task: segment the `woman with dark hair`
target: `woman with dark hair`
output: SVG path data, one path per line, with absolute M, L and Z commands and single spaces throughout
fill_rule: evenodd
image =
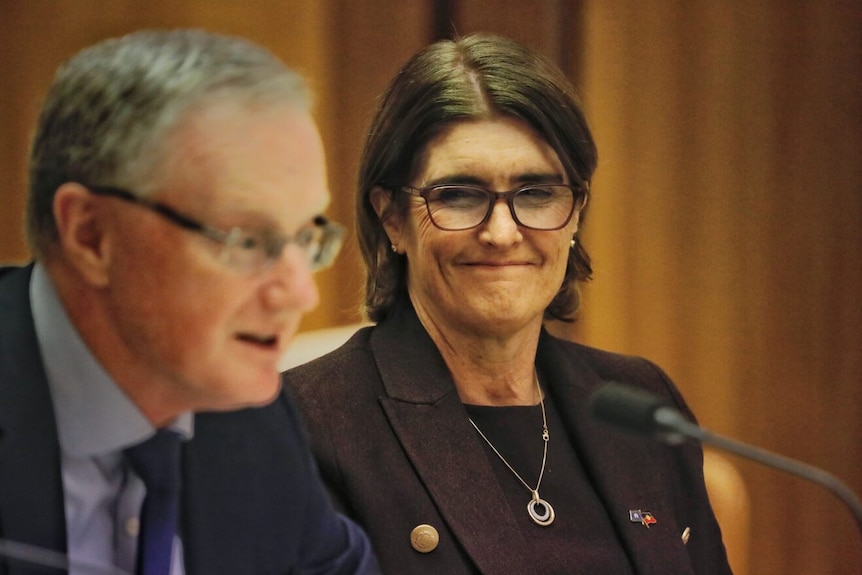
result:
M 573 320 L 579 306 L 578 284 L 591 276 L 590 260 L 579 238 L 598 154 L 584 115 L 568 81 L 556 67 L 510 40 L 475 34 L 455 41 L 438 41 L 412 58 L 391 82 L 372 123 L 361 163 L 357 204 L 358 232 L 367 275 L 365 307 L 375 326 L 362 329 L 337 351 L 286 373 L 284 381 L 302 408 L 323 476 L 337 504 L 367 529 L 386 573 L 502 573 L 606 573 L 719 574 L 730 573 L 719 529 L 704 489 L 701 451 L 696 445 L 671 448 L 620 435 L 591 420 L 587 400 L 606 381 L 624 381 L 660 395 L 693 418 L 675 386 L 659 368 L 646 360 L 613 354 L 555 338 L 542 327 L 545 319 Z

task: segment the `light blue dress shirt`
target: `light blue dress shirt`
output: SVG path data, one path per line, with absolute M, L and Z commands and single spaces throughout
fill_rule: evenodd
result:
M 32 274 L 30 294 L 35 327 L 53 401 L 59 436 L 69 556 L 72 563 L 71 575 L 86 575 L 114 567 L 134 574 L 140 509 L 145 493 L 144 484 L 125 462 L 122 450 L 153 435 L 156 430 L 107 373 L 90 351 L 71 322 L 44 267 L 37 263 Z M 177 535 L 174 544 L 171 575 L 184 575 L 181 540 Z M 192 413 L 185 413 L 170 426 L 187 438 L 191 438 L 193 422 Z

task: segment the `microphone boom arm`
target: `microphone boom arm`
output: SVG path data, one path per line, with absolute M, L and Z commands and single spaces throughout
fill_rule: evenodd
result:
M 844 502 L 852 512 L 859 528 L 862 533 L 862 501 L 846 484 L 833 475 L 821 469 L 761 448 L 719 435 L 688 421 L 676 410 L 666 407 L 661 407 L 654 412 L 655 422 L 667 429 L 666 436 L 663 440 L 671 444 L 677 443 L 684 437 L 694 439 L 706 444 L 712 445 L 720 449 L 817 483 L 827 489 Z

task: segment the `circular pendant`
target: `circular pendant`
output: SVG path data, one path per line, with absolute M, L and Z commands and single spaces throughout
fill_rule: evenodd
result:
M 537 524 L 541 526 L 548 526 L 554 521 L 555 515 L 553 508 L 548 502 L 543 499 L 536 497 L 528 503 L 527 507 L 528 513 L 532 520 Z

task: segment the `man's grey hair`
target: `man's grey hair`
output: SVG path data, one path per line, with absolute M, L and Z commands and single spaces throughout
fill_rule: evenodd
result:
M 144 31 L 105 41 L 83 50 L 59 68 L 43 105 L 31 147 L 27 212 L 27 235 L 31 252 L 40 258 L 57 239 L 57 230 L 52 207 L 55 190 L 65 182 L 125 187 L 144 197 L 159 185 L 159 169 L 170 155 L 166 142 L 171 130 L 187 114 L 205 104 L 221 99 L 252 105 L 288 102 L 306 110 L 310 104 L 305 81 L 267 50 L 246 40 L 195 30 L 170 30 L 166 31 Z

